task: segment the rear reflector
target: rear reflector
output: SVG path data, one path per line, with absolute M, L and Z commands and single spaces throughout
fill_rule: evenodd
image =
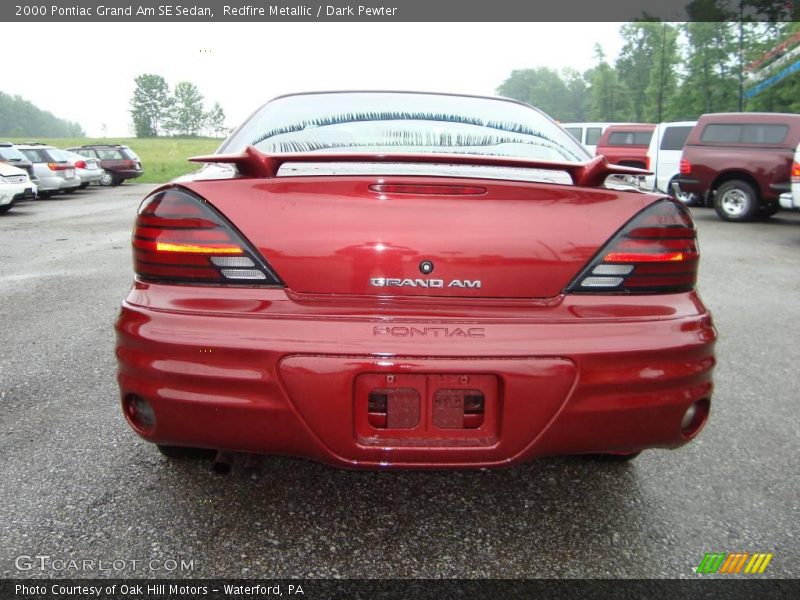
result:
M 668 293 L 692 290 L 696 282 L 699 256 L 694 225 L 687 209 L 674 201 L 665 199 L 650 206 L 629 221 L 595 257 L 567 289 L 567 293 L 590 293 L 611 292 L 634 293 Z
M 278 286 L 283 285 L 263 259 L 243 238 L 228 221 L 203 199 L 179 188 L 172 188 L 157 193 L 145 199 L 139 209 L 133 237 L 134 269 L 139 278 L 145 281 L 165 281 L 175 283 L 241 283 Z

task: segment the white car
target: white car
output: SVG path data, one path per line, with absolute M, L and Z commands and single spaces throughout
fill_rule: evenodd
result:
M 92 183 L 100 182 L 103 176 L 104 172 L 100 165 L 100 161 L 95 158 L 91 158 L 72 152 L 64 150 L 63 153 L 67 155 L 68 160 L 72 162 L 81 181 L 80 188 L 84 189 Z
M 23 170 L 4 163 L 0 163 L 0 215 L 9 211 L 15 202 L 28 198 L 35 198 L 37 191 L 37 186 L 31 182 L 27 172 Z
M 798 145 L 795 152 L 791 173 L 791 191 L 780 195 L 779 201 L 782 208 L 792 210 L 800 210 L 800 145 Z
M 681 192 L 678 186 L 678 181 L 682 151 L 689 133 L 695 125 L 697 121 L 682 121 L 680 122 L 668 122 L 657 124 L 652 136 L 647 154 L 648 164 L 648 170 L 652 171 L 653 175 L 647 176 L 645 180 L 647 187 L 656 191 L 668 194 L 686 204 L 693 204 L 695 200 L 695 195 Z
M 612 123 L 588 122 L 586 123 L 560 123 L 561 127 L 587 148 L 593 157 L 595 154 L 597 145 L 605 130 L 608 126 L 620 123 Z

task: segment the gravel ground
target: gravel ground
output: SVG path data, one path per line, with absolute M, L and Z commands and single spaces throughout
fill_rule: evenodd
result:
M 214 577 L 696 577 L 693 571 L 707 551 L 774 552 L 767 576 L 800 576 L 800 499 L 797 367 L 800 363 L 800 215 L 782 213 L 765 223 L 734 225 L 721 223 L 711 210 L 695 209 L 703 255 L 700 289 L 720 331 L 713 412 L 708 426 L 695 442 L 675 451 L 648 451 L 630 464 L 597 463 L 583 458 L 546 459 L 512 469 L 488 472 L 354 473 L 291 458 L 263 457 L 258 473 L 237 468 L 228 476 L 215 475 L 207 462 L 170 462 L 128 430 L 117 405 L 112 322 L 131 279 L 129 238 L 136 205 L 150 187 L 142 184 L 85 191 L 51 200 L 22 203 L 0 219 L 0 306 L 2 313 L 0 373 L 0 577 L 161 576 Z M 57 561 L 94 560 L 79 571 Z M 18 556 L 49 555 L 28 563 Z

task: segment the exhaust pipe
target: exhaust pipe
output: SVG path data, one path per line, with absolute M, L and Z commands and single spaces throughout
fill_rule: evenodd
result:
M 214 459 L 212 466 L 213 471 L 218 474 L 228 474 L 232 471 L 232 466 L 235 460 L 235 454 L 228 451 L 219 450 Z

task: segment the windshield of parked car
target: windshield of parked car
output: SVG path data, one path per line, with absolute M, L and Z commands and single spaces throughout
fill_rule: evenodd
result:
M 15 148 L 10 146 L 0 146 L 0 159 L 8 161 L 20 161 L 25 160 L 24 155 Z
M 267 154 L 305 153 L 451 153 L 574 162 L 586 161 L 591 158 L 580 144 L 543 113 L 519 103 L 497 99 L 417 93 L 349 92 L 310 94 L 281 97 L 266 104 L 229 138 L 219 151 L 235 153 L 250 145 Z

